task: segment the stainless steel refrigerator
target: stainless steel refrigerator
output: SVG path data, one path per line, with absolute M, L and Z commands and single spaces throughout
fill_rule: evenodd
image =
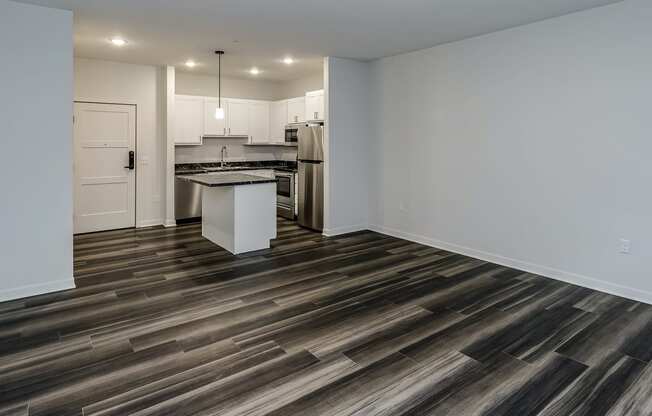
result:
M 304 227 L 319 231 L 323 231 L 324 182 L 323 178 L 324 172 L 323 130 L 323 126 L 310 124 L 299 127 L 297 136 L 298 148 L 297 158 L 298 162 L 298 224 Z

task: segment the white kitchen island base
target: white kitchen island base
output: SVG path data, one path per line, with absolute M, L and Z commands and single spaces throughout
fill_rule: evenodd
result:
M 202 236 L 232 253 L 237 254 L 269 248 L 271 240 L 277 237 L 276 221 L 276 183 L 260 183 L 256 184 L 213 187 L 204 187 L 202 198 Z

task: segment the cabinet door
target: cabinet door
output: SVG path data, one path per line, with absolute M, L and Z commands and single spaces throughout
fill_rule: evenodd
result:
M 224 119 L 219 120 L 215 118 L 215 111 L 218 106 L 218 99 L 206 98 L 204 105 L 204 135 L 209 136 L 225 136 L 227 132 L 226 122 L 228 115 L 225 115 Z M 221 105 L 225 108 L 226 104 L 223 99 Z
M 204 116 L 204 97 L 180 96 L 176 96 L 175 101 L 175 116 L 174 143 L 180 145 L 197 145 L 202 143 Z
M 305 97 L 299 97 L 299 98 L 288 99 L 288 123 L 306 122 L 305 113 Z
M 324 118 L 324 93 L 322 89 L 318 91 L 314 91 L 306 93 L 306 119 L 310 121 L 323 120 Z
M 251 143 L 269 143 L 269 132 L 270 110 L 269 103 L 263 102 L 253 102 L 249 104 L 249 134 Z
M 227 104 L 227 117 L 228 121 L 227 130 L 227 135 L 232 136 L 249 136 L 249 103 L 242 101 L 231 101 L 229 100 Z
M 270 120 L 270 141 L 276 143 L 285 141 L 285 127 L 288 121 L 288 106 L 286 100 L 271 103 Z

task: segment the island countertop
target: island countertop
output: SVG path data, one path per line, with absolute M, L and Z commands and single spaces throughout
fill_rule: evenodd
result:
M 240 173 L 222 173 L 218 174 L 206 174 L 184 175 L 177 175 L 175 178 L 209 187 L 218 187 L 233 186 L 248 185 L 266 183 L 273 183 L 278 182 L 278 179 Z

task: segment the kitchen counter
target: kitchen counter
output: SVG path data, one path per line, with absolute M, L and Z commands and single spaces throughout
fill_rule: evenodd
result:
M 290 147 L 297 148 L 298 144 L 295 142 L 287 143 L 289 142 L 281 142 L 277 143 L 245 143 L 244 146 L 259 147 Z
M 270 248 L 270 241 L 276 237 L 277 233 L 276 225 L 277 199 L 276 195 L 277 179 L 261 176 L 225 172 L 225 173 L 211 173 L 192 175 L 178 175 L 177 179 L 202 185 L 202 236 L 225 249 L 233 254 L 238 254 Z
M 226 162 L 226 166 L 221 166 L 220 162 L 198 163 L 188 163 L 175 165 L 175 175 L 189 175 L 206 173 L 211 172 L 223 172 L 238 171 L 255 170 L 272 169 L 293 172 L 297 172 L 297 163 L 293 161 L 250 161 L 246 162 Z
M 248 185 L 279 182 L 277 179 L 263 177 L 261 176 L 249 175 L 241 173 L 224 173 L 222 174 L 206 174 L 184 175 L 178 175 L 177 178 L 209 187 L 216 187 L 233 186 Z

